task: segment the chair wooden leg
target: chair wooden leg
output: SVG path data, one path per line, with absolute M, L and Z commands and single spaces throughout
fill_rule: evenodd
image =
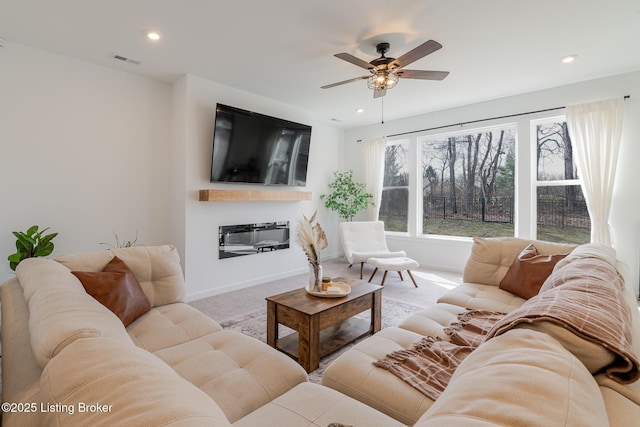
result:
M 363 272 L 364 262 L 361 262 L 360 273 L 360 278 L 362 281 L 363 276 Z
M 376 273 L 377 273 L 378 269 L 377 267 L 376 267 L 373 272 L 368 282 L 371 282 Z
M 388 272 L 386 269 L 383 275 L 382 281 L 381 282 L 381 286 L 384 286 L 384 283 Z
M 398 273 L 402 282 L 404 279 L 401 271 L 398 271 Z
M 415 287 L 417 288 L 418 286 L 410 270 L 407 270 L 407 272 L 411 279 Z

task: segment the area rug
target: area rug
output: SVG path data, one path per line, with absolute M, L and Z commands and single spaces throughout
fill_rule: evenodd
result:
M 221 325 L 224 329 L 234 330 L 253 337 L 261 341 L 266 342 L 266 308 L 265 308 L 222 322 Z M 409 316 L 414 313 L 424 310 L 423 306 L 414 305 L 398 300 L 383 297 L 382 312 L 382 328 L 396 326 Z M 319 383 L 327 366 L 341 354 L 347 350 L 357 342 L 354 342 L 331 354 L 320 359 L 320 367 L 308 375 L 311 382 Z M 280 325 L 278 335 L 282 337 L 294 332 L 294 331 L 284 326 Z M 369 311 L 365 311 L 355 317 L 370 319 Z

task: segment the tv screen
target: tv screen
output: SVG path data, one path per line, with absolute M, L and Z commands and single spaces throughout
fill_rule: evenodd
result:
M 269 185 L 305 186 L 307 171 L 311 132 L 311 126 L 297 123 L 217 103 L 214 131 L 211 170 L 211 182 L 246 183 L 255 183 Z

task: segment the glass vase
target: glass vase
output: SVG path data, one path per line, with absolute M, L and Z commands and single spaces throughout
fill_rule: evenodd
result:
M 307 286 L 307 290 L 311 292 L 322 292 L 322 277 L 323 275 L 322 270 L 322 266 L 318 264 L 309 264 L 309 282 Z

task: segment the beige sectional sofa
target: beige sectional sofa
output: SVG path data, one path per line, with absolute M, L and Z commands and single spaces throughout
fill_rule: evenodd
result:
M 0 286 L 2 309 L 2 392 L 4 425 L 91 426 L 137 425 L 150 426 L 329 426 L 332 422 L 353 426 L 625 426 L 637 426 L 640 419 L 640 382 L 622 384 L 593 369 L 594 360 L 603 359 L 602 348 L 551 325 L 516 327 L 483 343 L 460 364 L 436 403 L 391 373 L 372 364 L 397 349 L 408 348 L 426 335 L 449 339 L 445 331 L 467 307 L 512 313 L 526 306 L 527 302 L 498 286 L 518 254 L 530 241 L 511 239 L 476 239 L 464 273 L 464 283 L 447 294 L 435 305 L 406 319 L 401 325 L 383 330 L 346 351 L 325 371 L 322 386 L 308 382 L 305 371 L 292 360 L 263 343 L 236 332 L 223 330 L 218 324 L 183 302 L 184 282 L 176 250 L 170 246 L 131 248 L 60 256 L 55 259 L 27 259 L 20 264 L 16 277 Z M 121 319 L 88 294 L 72 271 L 101 272 L 114 256 L 123 260 L 137 279 L 151 309 L 126 327 Z M 541 254 L 571 253 L 555 269 L 603 249 L 586 245 L 580 247 L 534 242 Z M 640 323 L 634 294 L 628 285 L 623 294 L 631 316 L 632 352 L 640 355 Z M 611 253 L 604 257 L 615 263 Z
M 425 336 L 432 336 L 447 340 L 446 328 L 458 320 L 458 314 L 469 308 L 511 313 L 515 313 L 531 305 L 536 299 L 526 300 L 500 288 L 500 283 L 516 258 L 532 241 L 513 238 L 475 239 L 463 276 L 463 283 L 443 296 L 436 305 L 409 317 L 397 327 L 387 328 L 357 344 L 334 361 L 323 374 L 322 384 L 348 395 L 406 424 L 422 427 L 431 426 L 640 426 L 640 381 L 623 384 L 613 380 L 600 370 L 596 362 L 609 363 L 610 350 L 551 322 L 524 322 L 512 329 L 481 344 L 457 368 L 444 391 L 435 402 L 387 370 L 374 366 L 374 362 L 395 351 L 408 348 Z M 540 254 L 570 254 L 556 265 L 553 278 L 562 277 L 572 263 L 589 262 L 595 257 L 624 270 L 616 261 L 614 250 L 598 245 L 574 246 L 533 241 Z M 632 352 L 636 359 L 640 352 L 640 320 L 632 284 L 627 283 L 621 300 L 625 312 L 631 313 L 629 320 Z
M 184 303 L 184 281 L 176 249 L 170 246 L 128 248 L 60 256 L 55 259 L 26 259 L 18 267 L 16 277 L 5 282 L 0 289 L 2 308 L 2 390 L 4 426 L 232 426 L 326 426 L 332 423 L 373 426 L 397 426 L 401 423 L 335 390 L 309 382 L 303 369 L 291 359 L 262 342 L 236 332 L 224 330 L 214 321 Z M 121 319 L 86 292 L 81 282 L 71 271 L 101 272 L 114 256 L 120 258 L 135 276 L 150 306 L 150 310 L 125 327 Z

